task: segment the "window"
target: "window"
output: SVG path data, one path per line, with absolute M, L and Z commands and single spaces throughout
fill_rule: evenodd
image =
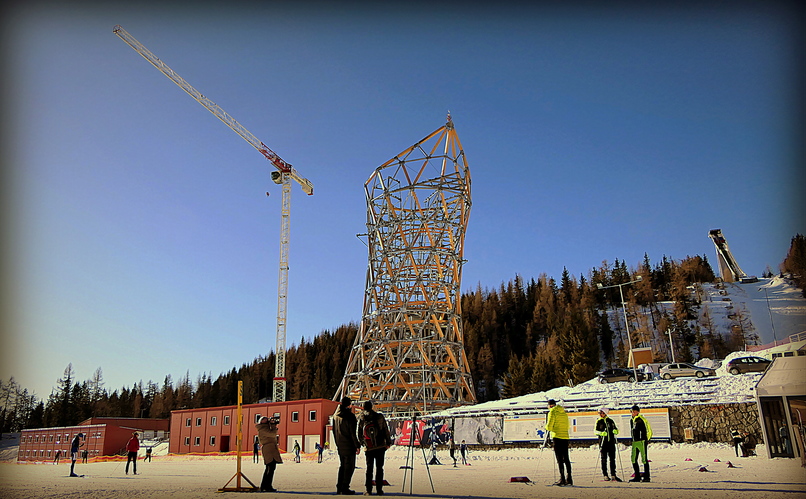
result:
M 217 424 L 217 418 L 218 417 L 214 416 L 212 418 L 211 416 L 210 426 L 216 426 Z
M 189 446 L 190 444 L 190 437 L 185 437 L 184 444 L 185 446 Z
M 311 410 L 310 412 L 309 410 L 309 421 L 314 422 L 316 421 L 317 414 L 315 410 Z
M 50 458 L 51 456 L 51 451 L 49 448 L 47 451 L 47 457 Z
M 216 437 L 214 436 L 210 436 L 210 446 L 215 446 L 215 441 Z
M 291 421 L 294 422 L 298 422 L 299 420 L 299 414 L 297 411 L 293 411 L 291 414 Z
M 198 436 L 194 438 L 194 446 L 199 446 L 200 444 L 200 436 L 199 438 Z
M 229 425 L 230 423 L 230 416 L 224 416 L 223 421 L 223 425 Z
M 53 442 L 54 438 L 54 435 L 51 434 L 49 440 L 51 442 Z
M 255 415 L 255 419 L 254 423 L 257 424 L 258 424 L 262 416 L 262 415 L 258 413 L 258 414 Z
M 190 427 L 191 425 L 191 418 L 187 418 L 186 421 L 186 427 Z
M 201 426 L 202 424 L 202 419 L 203 418 L 199 417 L 197 418 L 196 419 L 196 426 Z

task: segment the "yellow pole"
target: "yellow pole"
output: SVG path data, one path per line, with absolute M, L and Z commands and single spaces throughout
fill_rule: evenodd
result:
M 247 477 L 242 475 L 241 468 L 242 427 L 243 427 L 242 401 L 243 397 L 243 381 L 238 380 L 237 410 L 237 419 L 236 450 L 237 473 L 229 480 L 226 485 L 217 491 L 222 492 L 234 491 L 239 492 L 249 492 L 258 490 L 258 487 L 253 484 Z M 242 476 L 251 486 L 251 488 L 241 486 L 241 480 Z M 231 488 L 227 486 L 236 478 L 236 488 Z
M 236 449 L 237 471 L 237 481 L 236 486 L 239 490 L 241 487 L 241 458 L 242 436 L 242 429 L 243 421 L 242 408 L 243 386 L 243 380 L 238 380 L 238 396 L 237 403 L 238 401 L 237 413 L 238 421 L 236 441 L 237 451 Z

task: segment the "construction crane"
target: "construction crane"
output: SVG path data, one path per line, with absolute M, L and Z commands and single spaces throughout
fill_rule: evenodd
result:
M 713 229 L 709 231 L 709 236 L 715 244 L 718 264 L 721 276 L 724 282 L 732 282 L 751 283 L 759 281 L 756 276 L 748 276 L 739 266 L 729 248 L 726 240 L 722 233 L 721 229 Z
M 277 169 L 270 174 L 273 182 L 282 186 L 281 219 L 277 315 L 275 376 L 273 380 L 273 401 L 286 401 L 286 392 L 285 364 L 288 278 L 288 259 L 289 249 L 291 180 L 297 182 L 305 193 L 313 195 L 313 185 L 308 179 L 301 177 L 297 171 L 220 107 L 193 87 L 119 25 L 115 25 L 113 31 L 116 35 L 166 76 L 256 149 Z

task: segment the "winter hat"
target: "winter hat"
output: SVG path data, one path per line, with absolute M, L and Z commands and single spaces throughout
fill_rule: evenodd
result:
M 603 406 L 598 409 L 598 412 L 602 412 L 603 413 L 608 416 L 609 410 L 607 407 Z
M 549 399 L 547 403 L 548 403 L 549 406 L 553 406 L 556 405 L 556 401 L 553 399 Z
M 640 412 L 640 409 L 638 405 L 633 405 L 631 408 L 632 411 Z

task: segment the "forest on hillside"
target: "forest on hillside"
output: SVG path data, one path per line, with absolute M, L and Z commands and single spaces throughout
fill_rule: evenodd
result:
M 628 345 L 623 317 L 626 310 L 632 347 L 651 346 L 665 360 L 671 334 L 677 360 L 690 361 L 700 357 L 719 358 L 757 340 L 748 316 L 740 310 L 731 315 L 730 331 L 720 331 L 704 309 L 701 313 L 702 284 L 717 281 L 713 269 L 705 256 L 687 257 L 679 261 L 664 257 L 654 265 L 646 255 L 637 268 L 629 269 L 624 261 L 604 262 L 585 276 L 575 277 L 564 271 L 559 281 L 545 275 L 527 280 L 518 275 L 494 289 L 478 286 L 461 297 L 465 349 L 479 402 L 511 397 L 590 380 L 602 367 L 626 365 Z M 0 433 L 30 428 L 74 425 L 92 416 L 167 418 L 176 409 L 234 405 L 237 400 L 237 381 L 244 381 L 244 404 L 271 398 L 275 359 L 273 353 L 216 376 L 205 372 L 192 379 L 189 373 L 175 382 L 169 374 L 159 383 L 152 381 L 110 390 L 105 385 L 100 367 L 89 380 L 77 380 L 72 365 L 68 365 L 47 400 L 39 400 L 13 379 L 0 380 Z M 332 398 L 343 376 L 359 325 L 353 322 L 300 341 L 287 349 L 287 399 Z M 806 237 L 797 234 L 780 268 L 806 294 Z M 624 287 L 624 309 L 617 285 L 637 281 Z

